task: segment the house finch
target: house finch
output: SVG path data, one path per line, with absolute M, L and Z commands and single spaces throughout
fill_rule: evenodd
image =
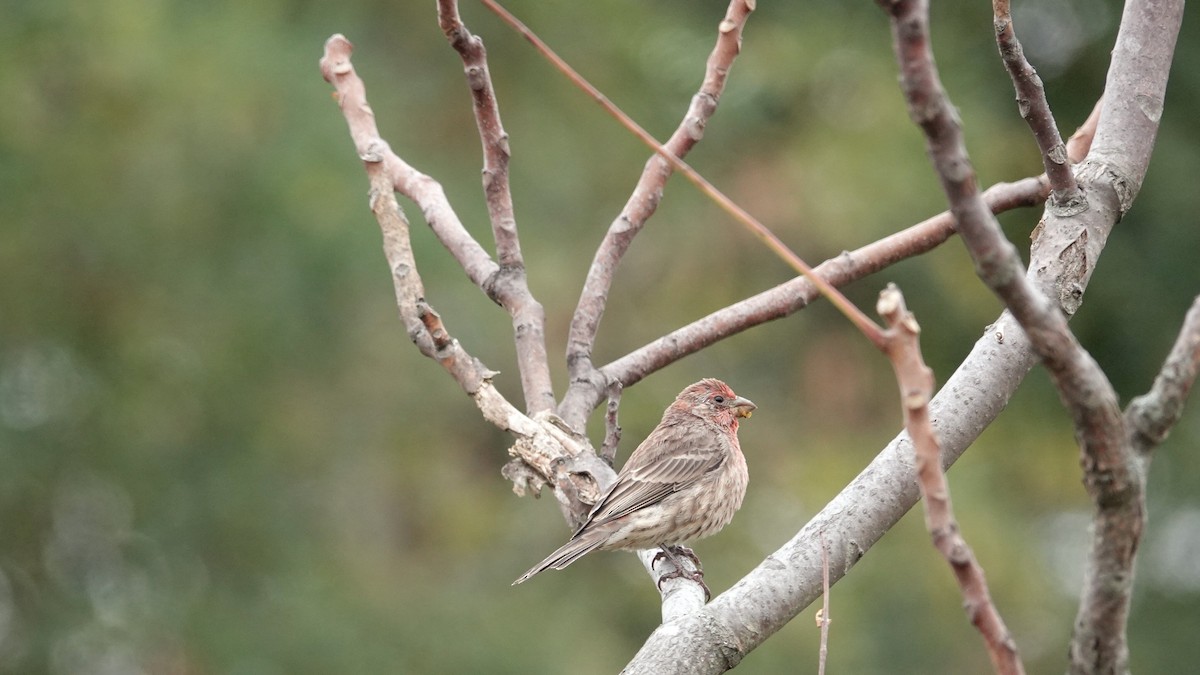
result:
M 515 585 L 548 568 L 562 569 L 594 550 L 632 550 L 659 547 L 680 572 L 677 544 L 711 535 L 723 528 L 741 506 L 748 482 L 747 467 L 737 439 L 738 418 L 750 416 L 756 405 L 737 395 L 722 380 L 704 379 L 684 389 L 666 410 L 660 423 L 630 456 L 611 487 L 604 493 L 568 542 L 515 581 Z

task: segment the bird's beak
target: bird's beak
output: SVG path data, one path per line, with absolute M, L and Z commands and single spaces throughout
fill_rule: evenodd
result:
M 748 399 L 741 397 L 736 397 L 731 403 L 731 407 L 734 409 L 736 417 L 750 418 L 753 412 L 757 407 L 753 402 Z

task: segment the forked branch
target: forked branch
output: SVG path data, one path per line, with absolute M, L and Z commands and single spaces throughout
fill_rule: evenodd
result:
M 556 403 L 551 381 L 545 342 L 545 316 L 543 307 L 530 292 L 521 252 L 509 180 L 510 149 L 508 136 L 503 128 L 482 40 L 470 32 L 460 19 L 456 0 L 438 0 L 439 24 L 451 45 L 460 55 L 473 101 L 476 121 L 483 148 L 483 186 L 497 251 L 499 271 L 491 276 L 484 290 L 495 301 L 507 310 L 512 317 L 518 367 L 529 414 L 552 410 Z
M 438 314 L 428 305 L 411 246 L 409 225 L 394 195 L 397 190 L 416 201 L 443 242 L 463 262 L 469 276 L 483 280 L 499 269 L 460 225 L 438 183 L 404 163 L 379 135 L 372 110 L 366 100 L 365 87 L 351 63 L 352 45 L 340 34 L 328 39 L 320 65 L 323 76 L 332 85 L 371 183 L 371 206 L 383 233 L 384 249 L 392 274 L 400 314 L 410 337 L 422 353 L 441 364 L 473 399 L 486 420 L 517 438 L 509 452 L 536 471 L 536 477 L 525 474 L 513 487 L 519 493 L 538 490 L 549 481 L 567 520 L 576 517 L 616 475 L 609 466 L 598 460 L 584 438 L 562 429 L 552 415 L 542 412 L 532 418 L 515 409 L 490 383 L 494 372 L 472 355 L 449 333 Z
M 1074 176 L 1067 151 L 1048 103 L 1042 81 L 1026 57 L 1014 29 L 1009 0 L 993 0 L 994 22 L 997 43 L 1004 64 L 1014 84 L 1019 112 L 1030 128 L 1041 152 L 1044 167 L 1052 188 L 1049 205 L 1066 215 L 1087 207 Z

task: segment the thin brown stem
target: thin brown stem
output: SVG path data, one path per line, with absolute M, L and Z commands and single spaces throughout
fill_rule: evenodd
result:
M 1016 675 L 1024 672 L 1017 647 L 990 596 L 983 570 L 961 533 L 953 512 L 949 488 L 942 465 L 940 442 L 931 422 L 928 405 L 934 394 L 934 377 L 931 369 L 924 363 L 919 344 L 920 324 L 906 307 L 902 294 L 893 283 L 880 293 L 877 309 L 888 327 L 886 352 L 892 364 L 900 390 L 905 426 L 913 444 L 918 482 L 925 507 L 925 523 L 935 546 L 951 567 L 964 599 L 964 606 L 971 621 L 984 638 L 995 672 Z

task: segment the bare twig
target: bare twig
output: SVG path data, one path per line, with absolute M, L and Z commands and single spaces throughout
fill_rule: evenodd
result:
M 608 388 L 608 402 L 606 412 L 606 431 L 600 454 L 601 459 L 611 466 L 614 462 L 617 450 L 622 434 L 622 430 L 618 422 L 618 413 L 623 385 L 619 380 L 613 380 Z
M 1024 672 L 1017 648 L 990 596 L 983 570 L 961 533 L 953 513 L 949 489 L 941 463 L 940 443 L 930 421 L 928 404 L 934 393 L 934 375 L 923 361 L 919 344 L 920 328 L 914 316 L 906 308 L 902 294 L 893 283 L 880 293 L 877 310 L 888 326 L 888 346 L 886 350 L 900 388 L 905 427 L 913 443 L 918 481 L 925 506 L 925 521 L 935 546 L 951 566 L 964 598 L 964 606 L 971 621 L 984 638 L 995 672 L 1014 675 Z
M 1127 426 L 1130 432 L 1132 446 L 1144 457 L 1165 440 L 1170 430 L 1177 423 L 1200 368 L 1200 295 L 1193 302 L 1175 342 L 1149 392 L 1132 400 L 1124 413 Z
M 994 28 L 1001 57 L 1015 88 L 1019 112 L 1030 128 L 1041 151 L 1043 163 L 1052 188 L 1049 205 L 1062 211 L 1064 215 L 1086 208 L 1086 203 L 1074 177 L 1065 147 L 1049 106 L 1042 81 L 1026 58 L 1013 26 L 1009 0 L 993 0 Z
M 494 373 L 473 357 L 446 331 L 440 317 L 425 300 L 424 288 L 417 270 L 411 247 L 408 222 L 401 211 L 394 195 L 394 177 L 389 168 L 389 157 L 398 160 L 378 134 L 372 112 L 365 99 L 365 87 L 354 71 L 350 58 L 352 47 L 344 37 L 336 35 L 328 40 L 320 66 L 325 79 L 336 87 L 338 102 L 350 126 L 358 154 L 363 161 L 371 183 L 370 205 L 381 227 L 384 239 L 384 250 L 391 269 L 401 316 L 409 336 L 423 354 L 439 362 L 469 394 L 474 394 Z
M 438 0 L 438 13 L 439 25 L 450 44 L 460 55 L 473 101 L 475 116 L 482 144 L 484 158 L 483 185 L 497 247 L 499 265 L 520 267 L 524 265 L 516 226 L 508 170 L 511 153 L 508 136 L 503 128 L 487 61 L 486 50 L 481 38 L 471 33 L 461 20 L 456 0 Z
M 528 286 L 513 208 L 508 169 L 510 155 L 509 138 L 502 125 L 482 40 L 469 32 L 459 16 L 456 0 L 438 0 L 439 24 L 449 43 L 460 55 L 473 100 L 476 120 L 484 154 L 483 186 L 497 250 L 499 273 L 490 276 L 490 284 L 483 289 L 512 316 L 517 357 L 527 409 L 530 414 L 553 409 L 556 403 L 551 382 L 545 343 L 545 316 L 543 307 L 533 296 Z

